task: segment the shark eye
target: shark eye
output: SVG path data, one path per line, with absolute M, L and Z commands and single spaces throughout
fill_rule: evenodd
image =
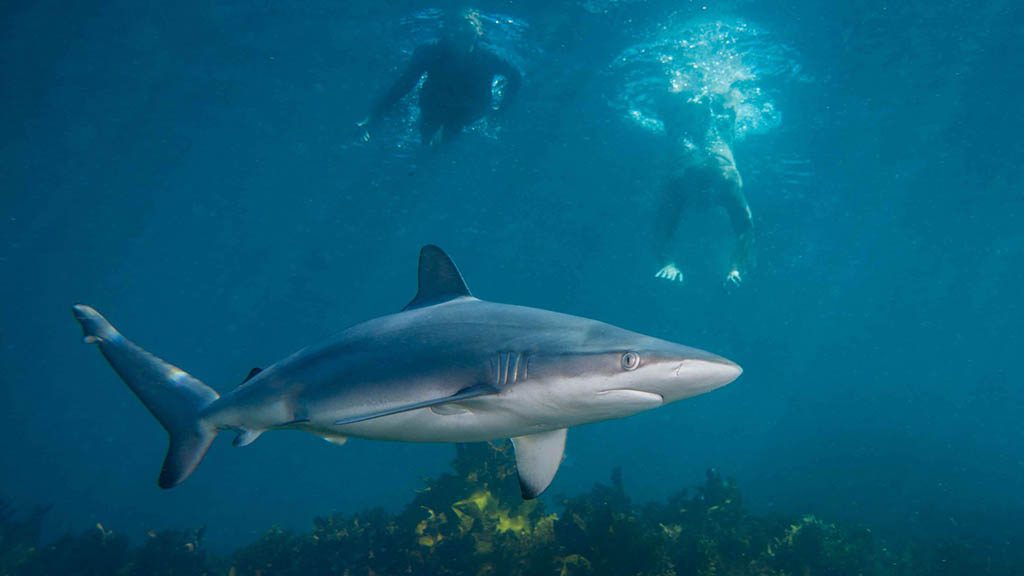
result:
M 640 357 L 638 353 L 630 351 L 623 354 L 621 363 L 624 370 L 629 371 L 634 370 L 639 367 L 640 363 Z

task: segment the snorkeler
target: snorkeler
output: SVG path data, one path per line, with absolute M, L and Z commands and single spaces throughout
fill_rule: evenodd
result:
M 735 110 L 718 94 L 698 96 L 681 92 L 669 92 L 660 100 L 659 106 L 666 133 L 670 141 L 673 167 L 671 173 L 662 186 L 662 198 L 654 233 L 657 253 L 663 265 L 656 273 L 657 278 L 682 282 L 685 276 L 670 253 L 672 240 L 685 212 L 710 206 L 723 207 L 730 221 L 736 238 L 729 271 L 725 280 L 726 287 L 739 286 L 752 266 L 754 237 L 752 214 L 744 194 L 742 179 L 736 166 L 732 150 L 736 124 Z
M 496 77 L 503 77 L 506 83 L 500 105 L 502 110 L 519 89 L 521 82 L 521 73 L 513 64 L 480 44 L 483 28 L 478 16 L 472 12 L 464 12 L 445 21 L 438 41 L 418 47 L 403 73 L 377 102 L 367 118 L 358 123 L 363 141 L 369 141 L 374 126 L 426 75 L 419 94 L 419 127 L 422 144 L 433 146 L 450 140 L 461 132 L 464 128 L 494 109 L 492 86 Z

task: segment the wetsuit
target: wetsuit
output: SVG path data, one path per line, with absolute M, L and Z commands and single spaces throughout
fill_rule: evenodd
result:
M 507 84 L 503 93 L 506 100 L 517 92 L 521 83 L 521 75 L 514 65 L 478 44 L 470 50 L 460 50 L 442 42 L 422 46 L 416 49 L 409 64 L 397 80 L 372 109 L 371 119 L 380 119 L 427 74 L 419 95 L 420 116 L 419 125 L 422 143 L 429 144 L 450 139 L 489 111 L 492 105 L 492 83 L 496 76 L 505 77 Z

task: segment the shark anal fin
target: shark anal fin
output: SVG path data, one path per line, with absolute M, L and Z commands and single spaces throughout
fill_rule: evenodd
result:
M 246 376 L 240 384 L 244 384 L 263 371 L 263 369 L 258 367 L 253 367 Z
M 436 406 L 483 396 L 498 394 L 499 390 L 489 384 L 478 384 L 463 389 L 453 395 L 419 402 L 402 405 L 373 412 L 356 415 L 340 419 L 334 422 L 335 425 L 343 425 L 355 423 L 418 409 Z
M 565 428 L 511 438 L 514 447 L 517 469 L 523 498 L 528 500 L 536 498 L 546 490 L 552 481 L 559 467 L 563 456 L 567 434 Z
M 414 299 L 402 310 L 407 310 L 436 304 L 461 297 L 471 297 L 470 292 L 460 272 L 448 255 L 436 245 L 424 245 L 420 252 L 418 272 L 418 291 Z

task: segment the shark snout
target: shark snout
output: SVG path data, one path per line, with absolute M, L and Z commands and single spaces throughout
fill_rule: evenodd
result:
M 741 375 L 742 369 L 739 365 L 727 359 L 717 357 L 713 359 L 685 360 L 678 365 L 675 370 L 675 375 L 690 379 L 696 384 L 705 386 L 710 390 L 729 384 Z
M 664 394 L 666 401 L 672 401 L 686 398 L 706 393 L 731 383 L 741 375 L 742 369 L 739 365 L 725 358 L 708 354 L 697 357 L 690 357 L 674 363 L 671 375 L 668 393 Z

